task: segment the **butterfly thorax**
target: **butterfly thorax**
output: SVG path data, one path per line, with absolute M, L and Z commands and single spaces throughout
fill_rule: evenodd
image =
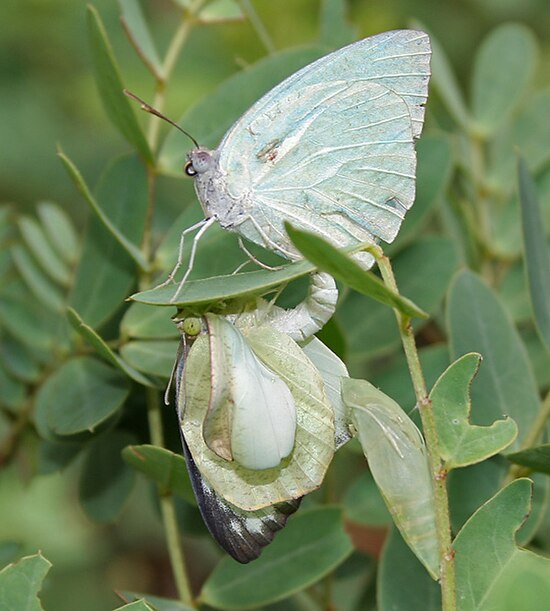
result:
M 226 184 L 225 176 L 219 165 L 219 151 L 212 151 L 201 147 L 188 152 L 188 162 L 185 167 L 185 172 L 195 180 L 195 189 L 204 212 L 207 218 L 215 217 L 222 227 L 229 229 L 241 223 L 245 219 L 246 198 L 232 195 Z

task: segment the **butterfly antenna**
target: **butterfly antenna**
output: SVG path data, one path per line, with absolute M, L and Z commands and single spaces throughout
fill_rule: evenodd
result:
M 126 96 L 138 102 L 143 110 L 165 121 L 170 124 L 176 128 L 185 135 L 192 141 L 196 148 L 200 148 L 198 142 L 186 131 L 173 121 L 156 109 L 148 104 L 143 100 L 133 93 L 126 89 L 124 89 L 123 92 Z

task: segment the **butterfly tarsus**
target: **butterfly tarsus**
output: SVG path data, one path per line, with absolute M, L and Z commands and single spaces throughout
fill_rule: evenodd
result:
M 198 228 L 199 228 L 192 241 L 191 250 L 187 269 L 181 280 L 175 293 L 170 300 L 170 303 L 176 303 L 180 293 L 188 278 L 193 269 L 198 245 L 201 238 L 208 229 L 217 219 L 213 216 L 203 220 L 187 229 L 183 231 L 180 240 L 180 244 L 178 252 L 178 260 L 167 280 L 164 284 L 174 280 L 174 276 L 181 266 L 183 258 L 183 250 L 185 235 Z
M 250 261 L 251 261 L 263 269 L 271 271 L 276 271 L 284 268 L 282 265 L 275 266 L 271 266 L 260 261 L 254 254 L 250 252 L 244 244 L 241 236 L 239 236 L 238 241 L 240 249 L 246 254 Z M 249 263 L 249 260 L 243 264 L 241 264 L 233 274 L 237 273 L 244 265 Z

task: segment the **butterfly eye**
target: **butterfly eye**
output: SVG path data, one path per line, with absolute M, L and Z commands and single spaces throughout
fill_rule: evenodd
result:
M 189 161 L 184 165 L 184 170 L 185 174 L 192 177 L 196 176 L 197 172 L 194 167 L 191 161 Z

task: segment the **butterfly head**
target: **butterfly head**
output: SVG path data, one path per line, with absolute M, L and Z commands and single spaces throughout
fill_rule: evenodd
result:
M 207 149 L 199 147 L 189 152 L 187 156 L 188 160 L 184 167 L 184 172 L 189 176 L 194 176 L 206 173 L 214 167 L 215 162 L 213 152 Z

